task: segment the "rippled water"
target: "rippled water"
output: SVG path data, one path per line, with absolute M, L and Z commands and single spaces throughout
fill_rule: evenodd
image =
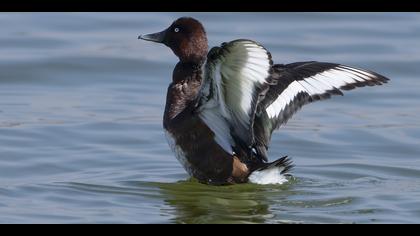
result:
M 0 168 L 0 223 L 309 223 L 420 223 L 420 13 L 208 13 L 204 14 L 154 13 L 1 13 L 0 18 Z M 283 155 L 290 155 L 295 162 L 294 179 L 284 185 L 261 186 L 249 184 L 219 187 L 202 185 L 190 179 L 170 152 L 161 127 L 166 91 L 176 59 L 164 46 L 137 40 L 139 34 L 159 31 L 181 15 L 193 15 L 205 23 L 211 46 L 237 38 L 249 38 L 260 42 L 270 50 L 276 63 L 312 60 L 335 62 L 372 69 L 393 79 L 385 86 L 360 89 L 330 100 L 307 105 L 284 127 L 273 136 L 270 153 L 271 161 Z

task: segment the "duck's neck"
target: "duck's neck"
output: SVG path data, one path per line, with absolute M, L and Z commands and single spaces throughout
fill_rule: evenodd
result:
M 165 129 L 173 129 L 181 124 L 185 117 L 180 114 L 191 114 L 195 107 L 197 97 L 201 88 L 202 82 L 202 64 L 196 63 L 187 63 L 179 62 L 176 66 L 173 73 L 173 82 L 169 86 L 167 96 L 164 118 L 164 125 Z
M 202 67 L 204 63 L 204 61 L 193 62 L 189 62 L 179 61 L 175 67 L 173 73 L 173 83 L 182 83 L 187 82 L 191 80 L 197 81 L 201 81 L 202 79 Z

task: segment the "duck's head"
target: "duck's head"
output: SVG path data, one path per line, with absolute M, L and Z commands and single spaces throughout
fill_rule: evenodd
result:
M 175 55 L 179 58 L 181 62 L 185 62 L 202 63 L 206 59 L 208 48 L 208 44 L 205 30 L 201 23 L 197 20 L 189 17 L 182 17 L 173 22 L 168 28 L 160 32 L 151 34 L 141 35 L 137 38 L 149 41 L 160 43 L 162 43 L 172 49 Z

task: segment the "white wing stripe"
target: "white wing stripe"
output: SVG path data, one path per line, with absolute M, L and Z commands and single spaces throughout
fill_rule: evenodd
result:
M 348 69 L 344 68 L 340 68 L 341 71 L 349 74 L 353 76 L 351 77 L 358 81 L 363 82 L 367 80 L 372 79 L 368 77 L 363 74 L 359 73 L 355 71 L 352 71 Z
M 376 76 L 372 74 L 365 71 L 359 69 L 346 66 L 341 66 L 339 67 L 350 69 L 348 70 L 356 71 L 360 73 L 369 77 L 377 78 L 376 77 Z
M 345 85 L 347 83 L 353 83 L 357 82 L 353 79 L 346 76 L 342 76 L 342 74 L 340 73 L 334 73 L 330 70 L 322 73 L 323 74 L 324 74 L 332 80 L 336 80 L 341 82 L 342 83 L 341 86 Z
M 266 111 L 269 117 L 270 118 L 274 118 L 278 116 L 286 107 L 286 106 L 291 103 L 298 93 L 303 92 L 307 92 L 307 90 L 297 81 L 293 81 L 282 93 L 271 105 L 266 108 Z
M 276 117 L 277 113 L 278 110 L 282 110 L 280 109 L 286 104 L 283 99 L 280 99 L 280 96 L 276 101 L 271 104 L 266 110 L 267 113 L 270 118 Z
M 365 82 L 367 77 L 368 81 L 370 78 L 363 75 L 363 74 L 353 71 L 343 68 L 340 68 L 340 72 L 345 74 L 360 82 Z
M 319 80 L 315 77 L 310 77 L 310 79 L 308 79 L 308 83 L 309 81 L 310 83 L 315 85 L 324 91 L 332 90 L 333 88 L 333 86 L 331 84 L 323 83 L 322 80 Z
M 319 92 L 317 91 L 309 84 L 304 80 L 299 81 L 297 82 L 299 83 L 304 87 L 306 92 L 310 94 L 311 96 L 314 95 L 318 94 Z
M 339 79 L 345 82 L 344 86 L 346 84 L 350 84 L 358 82 L 358 80 L 349 75 L 353 75 L 342 71 L 341 71 L 333 70 L 332 69 L 330 73 L 335 74 L 336 76 L 332 78 L 341 78 Z
M 319 84 L 319 82 L 315 80 L 311 77 L 308 78 L 304 80 L 310 85 L 317 90 L 317 93 L 315 94 L 324 93 L 326 93 L 324 92 L 330 89 L 326 88 L 325 87 L 325 86 L 321 84 Z
M 315 76 L 315 77 L 320 80 L 325 81 L 325 83 L 331 84 L 332 85 L 337 88 L 339 88 L 344 85 L 346 84 L 342 82 L 344 81 L 342 81 L 338 80 L 325 75 L 322 73 Z
M 291 87 L 287 89 L 288 95 L 288 103 L 292 101 L 296 96 L 298 94 L 303 91 L 306 91 L 304 86 L 302 86 L 302 84 L 296 81 L 295 81 L 288 87 Z
M 316 95 L 320 95 L 334 89 L 334 88 L 338 89 L 348 84 L 354 84 L 358 82 L 365 82 L 377 78 L 376 76 L 367 72 L 357 69 L 345 66 L 339 66 L 338 69 L 330 69 L 310 77 L 308 77 L 302 80 L 293 81 L 279 96 L 276 100 L 269 105 L 266 109 L 269 118 L 276 118 L 294 99 L 300 92 L 306 92 L 311 96 Z
M 357 77 L 358 73 L 351 72 L 339 70 L 333 70 L 336 71 L 338 74 L 339 72 L 342 76 L 347 77 L 358 82 L 364 82 L 364 79 L 359 77 L 358 75 Z
M 336 87 L 333 83 L 329 83 L 326 81 L 322 80 L 322 78 L 316 75 L 317 76 L 314 76 L 310 77 L 314 80 L 318 81 L 319 83 L 324 85 L 327 89 L 327 87 L 330 88 L 326 90 L 338 89 L 337 88 L 339 87 Z
M 360 81 L 368 81 L 374 79 L 372 78 L 376 78 L 376 76 L 372 75 L 366 76 L 368 75 L 364 74 L 354 71 L 348 69 L 342 68 L 342 69 L 347 71 L 347 72 L 352 74 L 359 78 Z
M 284 92 L 284 97 L 287 103 L 290 103 L 294 98 L 297 93 L 302 90 L 302 86 L 298 83 L 295 80 L 293 83 L 289 85 L 289 86 Z M 283 93 L 282 94 L 283 96 Z

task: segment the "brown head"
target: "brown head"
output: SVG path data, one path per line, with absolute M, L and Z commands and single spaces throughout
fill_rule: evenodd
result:
M 139 39 L 161 43 L 171 48 L 175 55 L 179 58 L 181 62 L 194 63 L 201 63 L 205 61 L 207 54 L 208 48 L 208 44 L 205 30 L 201 23 L 197 20 L 189 17 L 182 17 L 173 22 L 168 28 L 161 32 L 139 36 Z

